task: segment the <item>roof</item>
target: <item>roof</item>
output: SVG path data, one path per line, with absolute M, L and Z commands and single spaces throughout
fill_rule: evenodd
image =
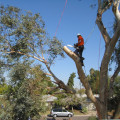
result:
M 45 95 L 43 96 L 43 100 L 45 100 L 47 102 L 52 102 L 57 99 L 57 97 L 50 95 Z

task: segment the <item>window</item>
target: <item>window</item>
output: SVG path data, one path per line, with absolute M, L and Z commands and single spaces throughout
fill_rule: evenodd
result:
M 67 112 L 64 108 L 62 112 Z
M 53 109 L 53 112 L 62 112 L 62 110 L 60 109 Z

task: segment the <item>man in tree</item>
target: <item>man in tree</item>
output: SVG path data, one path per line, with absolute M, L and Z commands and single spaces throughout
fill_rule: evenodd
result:
M 74 44 L 75 49 L 76 47 L 75 54 L 76 54 L 80 57 L 80 61 L 82 65 L 83 66 L 84 66 L 83 62 L 84 58 L 83 59 L 82 55 L 84 48 L 84 40 L 82 36 L 80 36 L 82 35 L 78 33 L 78 35 L 77 33 L 78 43 Z
M 98 0 L 98 7 L 97 14 L 96 23 L 103 37 L 105 44 L 105 49 L 103 57 L 101 63 L 100 70 L 99 87 L 99 96 L 97 99 L 93 94 L 93 92 L 86 76 L 78 59 L 74 53 L 65 46 L 63 48 L 67 55 L 73 59 L 76 65 L 78 74 L 82 83 L 86 90 L 87 97 L 95 104 L 99 119 L 101 120 L 103 119 L 107 119 L 108 117 L 107 113 L 108 111 L 108 98 L 112 98 L 110 97 L 114 95 L 113 85 L 114 86 L 115 79 L 119 73 L 120 71 L 120 66 L 117 66 L 115 70 L 115 71 L 110 79 L 110 83 L 108 80 L 108 69 L 111 58 L 112 55 L 115 49 L 115 47 L 120 37 L 120 13 L 119 11 L 120 1 L 116 0 Z M 113 36 L 112 36 L 108 33 L 106 28 L 104 24 L 103 25 L 103 20 L 102 18 L 104 13 L 109 10 L 112 10 L 114 16 L 117 21 L 118 24 Z M 115 112 L 114 119 L 118 119 L 120 114 L 118 115 L 117 113 L 119 112 Z M 118 107 L 116 111 L 118 111 L 120 107 L 120 103 L 118 103 Z M 110 9 L 111 8 L 113 9 Z

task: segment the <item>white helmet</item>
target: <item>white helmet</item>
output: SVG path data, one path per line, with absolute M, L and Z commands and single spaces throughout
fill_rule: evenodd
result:
M 82 35 L 79 33 L 78 32 L 77 37 Z

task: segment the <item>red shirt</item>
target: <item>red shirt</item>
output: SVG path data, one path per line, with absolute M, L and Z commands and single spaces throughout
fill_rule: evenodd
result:
M 80 46 L 84 45 L 84 40 L 82 36 L 79 36 L 78 39 L 78 46 Z

